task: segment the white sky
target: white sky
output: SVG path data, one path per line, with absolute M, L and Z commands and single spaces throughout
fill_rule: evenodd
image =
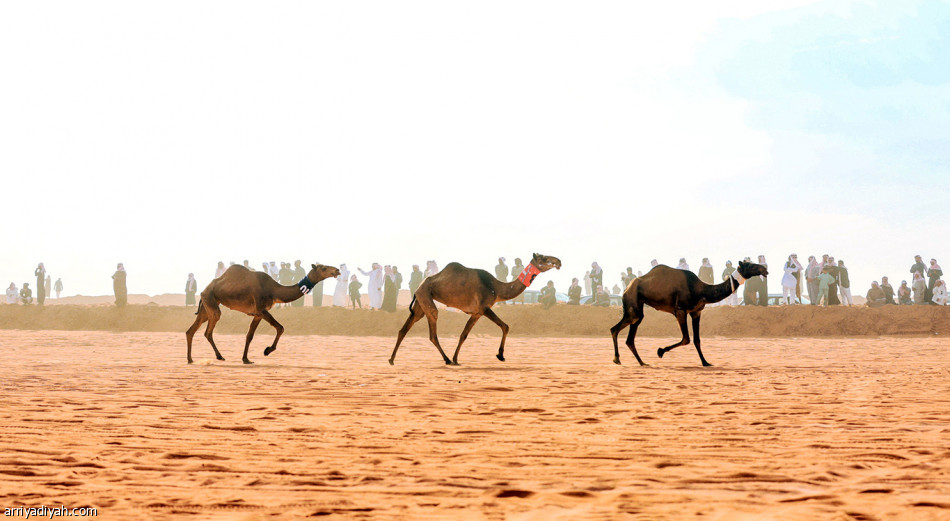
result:
M 368 268 L 373 261 L 398 265 L 404 273 L 429 259 L 491 269 L 499 256 L 529 258 L 533 251 L 560 256 L 565 268 L 552 277 L 560 289 L 598 260 L 611 285 L 625 266 L 646 271 L 650 258 L 673 265 L 683 255 L 696 271 L 704 255 L 721 271 L 724 260 L 766 254 L 775 274 L 788 254 L 830 253 L 849 262 L 855 295 L 887 269 L 898 283 L 926 237 L 913 221 L 899 222 L 848 211 L 802 212 L 779 191 L 749 198 L 705 197 L 710 188 L 750 187 L 770 175 L 776 137 L 747 125 L 748 102 L 727 95 L 695 60 L 706 38 L 722 21 L 793 9 L 813 2 L 721 2 L 359 2 L 158 2 L 6 2 L 0 9 L 0 162 L 6 211 L 0 266 L 2 283 L 32 281 L 33 268 L 42 260 L 54 279 L 62 276 L 68 294 L 108 294 L 116 262 L 126 263 L 130 293 L 181 293 L 187 273 L 195 272 L 201 288 L 210 280 L 217 261 L 305 261 Z M 881 231 L 896 234 L 888 252 L 870 246 Z M 771 291 L 780 291 L 778 275 L 770 279 Z

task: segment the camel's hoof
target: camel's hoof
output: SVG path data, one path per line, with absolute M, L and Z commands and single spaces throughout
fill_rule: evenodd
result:
M 264 353 L 263 351 L 264 356 L 267 356 L 276 350 L 277 349 L 273 346 L 268 346 L 270 347 L 265 348 Z
M 612 362 L 618 365 L 621 365 L 621 362 L 619 358 L 615 358 Z
M 705 367 L 711 367 L 714 365 L 707 362 L 703 362 L 702 366 L 703 365 Z
M 216 356 L 217 360 L 221 361 L 225 361 L 225 359 L 222 355 L 218 355 Z
M 392 359 L 389 360 L 389 365 L 392 365 L 390 366 L 394 365 L 394 360 Z
M 496 358 L 501 361 L 504 362 L 505 360 L 505 358 L 501 355 L 496 355 Z
M 188 359 L 187 362 L 189 364 L 193 364 L 193 360 L 192 359 Z
M 253 364 L 253 362 L 248 359 L 243 359 L 243 363 L 246 364 Z
M 664 356 L 664 352 L 663 348 L 659 348 L 657 351 L 657 354 L 659 358 L 662 358 Z
M 444 360 L 446 365 L 453 365 L 452 361 L 448 359 L 446 359 Z

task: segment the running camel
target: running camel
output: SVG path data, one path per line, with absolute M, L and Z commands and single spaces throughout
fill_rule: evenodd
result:
M 247 333 L 243 357 L 244 364 L 252 364 L 248 357 L 249 346 L 260 321 L 264 320 L 276 329 L 277 333 L 272 345 L 263 350 L 265 357 L 273 352 L 284 329 L 274 318 L 269 311 L 275 303 L 285 303 L 294 301 L 310 291 L 316 284 L 325 279 L 339 276 L 340 272 L 336 267 L 321 265 L 313 265 L 311 270 L 297 285 L 285 286 L 280 284 L 264 272 L 252 271 L 242 265 L 233 265 L 219 277 L 214 280 L 202 291 L 196 320 L 186 333 L 187 343 L 187 363 L 192 364 L 192 341 L 194 335 L 204 321 L 209 322 L 204 335 L 211 345 L 218 360 L 225 360 L 213 342 L 212 334 L 215 326 L 221 316 L 220 304 L 253 317 Z
M 410 304 L 410 315 L 398 334 L 396 344 L 389 362 L 393 366 L 399 346 L 412 326 L 424 316 L 428 319 L 430 341 L 435 345 L 447 365 L 459 365 L 457 360 L 461 346 L 480 317 L 485 316 L 501 328 L 503 334 L 496 358 L 504 362 L 504 343 L 510 327 L 490 309 L 496 303 L 517 297 L 531 284 L 537 275 L 553 268 L 561 269 L 561 262 L 558 258 L 536 254 L 517 279 L 509 283 L 501 282 L 485 270 L 468 268 L 458 263 L 451 263 L 438 273 L 425 279 L 416 291 Z M 438 314 L 435 301 L 466 312 L 470 317 L 461 334 L 452 360 L 447 357 L 438 340 L 436 325 Z
M 748 262 L 740 261 L 738 268 L 726 281 L 716 285 L 710 285 L 703 282 L 692 272 L 659 265 L 641 277 L 634 279 L 627 287 L 622 297 L 623 317 L 611 330 L 615 354 L 614 363 L 620 364 L 618 344 L 618 335 L 624 327 L 631 326 L 625 343 L 632 352 L 641 366 L 646 365 L 637 353 L 634 342 L 637 329 L 644 316 L 643 311 L 644 303 L 658 310 L 673 314 L 679 323 L 683 336 L 681 341 L 668 347 L 658 349 L 657 355 L 662 358 L 666 352 L 682 345 L 690 344 L 685 315 L 689 314 L 692 320 L 695 347 L 703 366 L 710 366 L 702 354 L 700 343 L 700 321 L 702 311 L 706 305 L 724 300 L 741 286 L 746 279 L 760 275 L 767 276 L 768 272 L 765 266 Z

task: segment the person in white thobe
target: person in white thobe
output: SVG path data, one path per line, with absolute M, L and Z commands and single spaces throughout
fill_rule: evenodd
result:
M 690 270 L 689 266 L 686 261 L 685 258 L 681 258 L 677 267 L 677 269 L 688 271 Z
M 796 303 L 796 289 L 798 285 L 798 280 L 794 274 L 800 271 L 799 265 L 789 256 L 788 260 L 784 267 L 784 274 L 782 279 L 783 295 L 783 300 L 786 306 L 795 303 Z
M 367 291 L 370 301 L 370 309 L 380 309 L 382 302 L 383 271 L 381 266 L 377 263 L 372 263 L 372 269 L 368 272 L 358 268 L 361 273 L 369 278 L 367 287 Z
M 223 261 L 219 261 L 217 265 L 217 266 L 214 277 L 216 279 L 222 276 L 226 270 Z
M 11 282 L 10 286 L 6 289 L 6 300 L 7 304 L 16 304 L 18 301 L 19 291 L 15 284 Z
M 350 273 L 345 264 L 341 264 L 339 268 L 340 270 L 340 275 L 337 279 L 336 285 L 333 296 L 333 306 L 347 307 L 347 295 Z

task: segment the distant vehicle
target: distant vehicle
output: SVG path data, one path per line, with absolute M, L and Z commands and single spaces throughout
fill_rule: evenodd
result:
M 769 306 L 774 306 L 785 305 L 784 302 L 785 300 L 783 294 L 774 293 L 770 293 L 767 297 L 767 301 Z M 809 299 L 804 295 L 802 295 L 802 304 L 806 304 L 806 305 L 810 303 Z M 739 300 L 739 305 L 743 305 L 744 300 L 741 297 Z
M 540 295 L 540 291 L 536 290 L 527 290 L 523 292 L 524 300 L 524 304 L 535 304 L 539 302 Z M 564 303 L 568 302 L 569 298 L 565 293 L 555 292 L 556 301 L 560 303 Z
M 610 294 L 610 306 L 622 306 L 622 295 Z M 585 296 L 580 298 L 580 304 L 583 305 L 589 304 L 593 300 L 593 296 Z

